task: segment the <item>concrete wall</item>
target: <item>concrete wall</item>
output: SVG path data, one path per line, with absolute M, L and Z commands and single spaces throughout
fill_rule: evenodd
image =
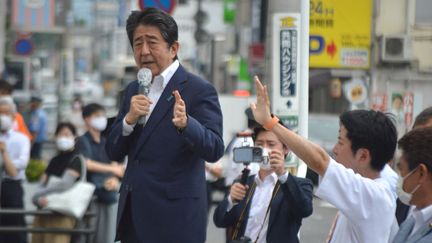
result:
M 377 18 L 376 19 L 376 26 L 375 24 L 376 31 L 376 35 L 379 36 L 385 34 L 399 34 L 404 33 L 406 24 L 406 0 L 375 0 L 377 9 L 376 14 Z
M 429 26 L 417 26 L 414 21 L 415 15 L 415 1 L 411 0 L 376 0 L 376 19 L 375 32 L 377 37 L 388 34 L 406 34 L 410 36 L 412 41 L 411 44 L 411 51 L 414 62 L 414 68 L 418 68 L 418 71 L 423 72 L 432 72 L 432 24 Z
M 379 62 L 379 55 L 376 55 L 378 65 L 374 71 L 375 83 L 374 91 L 384 92 L 391 97 L 392 92 L 403 92 L 408 91 L 414 93 L 415 102 L 414 107 L 414 116 L 423 109 L 432 105 L 432 96 L 429 95 L 432 88 L 432 23 L 428 26 L 419 26 L 415 24 L 415 8 L 416 1 L 410 0 L 375 0 L 375 31 L 376 37 L 388 34 L 407 34 L 411 39 L 411 43 L 410 47 L 412 60 L 411 65 L 389 64 L 384 65 Z M 380 53 L 379 42 L 377 37 L 374 44 L 378 47 L 376 51 Z

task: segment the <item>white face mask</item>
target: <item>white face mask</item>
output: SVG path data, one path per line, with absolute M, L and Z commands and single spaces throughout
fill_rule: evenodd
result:
M 269 161 L 269 155 L 271 152 L 272 151 L 266 148 L 263 148 L 263 150 L 262 154 L 264 159 L 263 158 L 263 162 L 260 163 L 260 169 L 266 170 L 270 170 L 272 169 Z
M 13 122 L 12 118 L 8 115 L 0 115 L 0 130 L 3 131 L 7 131 L 11 129 L 13 124 Z
M 399 177 L 397 187 L 397 193 L 399 200 L 403 203 L 409 206 L 413 196 L 413 195 L 417 190 L 420 186 L 420 184 L 415 187 L 410 193 L 404 191 L 403 188 L 404 180 L 408 177 L 413 173 L 415 172 L 417 168 L 416 168 L 403 177 Z
M 74 148 L 75 142 L 74 138 L 70 137 L 58 137 L 56 140 L 56 144 L 58 149 L 61 151 L 66 151 L 70 150 Z
M 94 128 L 99 131 L 104 131 L 107 125 L 107 118 L 102 116 L 100 117 L 93 118 L 90 122 L 90 125 Z

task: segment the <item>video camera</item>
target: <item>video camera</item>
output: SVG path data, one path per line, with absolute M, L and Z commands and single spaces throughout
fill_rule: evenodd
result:
M 263 163 L 262 167 L 263 166 L 266 167 L 270 167 L 269 162 L 269 152 L 270 151 L 265 148 L 259 147 L 245 146 L 241 146 L 243 147 L 238 147 L 233 149 L 233 158 L 234 162 L 239 163 L 243 163 L 245 166 L 244 170 L 242 171 L 242 175 L 240 181 L 241 184 L 246 185 L 248 176 L 249 176 L 250 171 L 247 167 L 250 163 L 254 162 L 255 163 Z
M 233 149 L 233 158 L 234 162 L 248 164 L 253 162 L 256 163 L 263 163 L 265 164 L 269 162 L 269 151 L 266 149 L 261 147 L 253 146 L 255 147 L 248 146 L 244 146 L 242 147 L 238 147 Z

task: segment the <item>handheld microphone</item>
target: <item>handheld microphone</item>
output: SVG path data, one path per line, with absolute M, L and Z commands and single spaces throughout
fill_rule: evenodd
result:
M 150 89 L 151 84 L 152 76 L 151 70 L 147 68 L 142 68 L 138 71 L 137 76 L 139 87 L 138 93 L 143 95 L 148 96 Z M 142 125 L 145 124 L 146 118 L 147 117 L 143 116 L 139 118 L 138 124 Z

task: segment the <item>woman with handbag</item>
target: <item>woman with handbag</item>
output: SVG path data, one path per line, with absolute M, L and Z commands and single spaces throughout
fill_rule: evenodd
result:
M 47 195 L 64 191 L 72 187 L 76 181 L 80 178 L 81 168 L 81 161 L 75 149 L 76 128 L 71 123 L 67 122 L 58 123 L 55 133 L 56 139 L 56 145 L 58 149 L 58 153 L 52 158 L 41 180 L 43 186 L 33 197 L 33 203 L 39 208 L 45 208 L 48 204 Z M 45 227 L 49 228 L 53 227 L 62 228 L 73 228 L 77 220 L 73 217 L 61 214 L 56 214 L 54 215 L 39 215 L 34 217 L 33 227 Z M 34 233 L 32 236 L 32 243 L 54 242 L 59 243 L 69 243 L 72 235 L 66 234 L 44 234 Z

